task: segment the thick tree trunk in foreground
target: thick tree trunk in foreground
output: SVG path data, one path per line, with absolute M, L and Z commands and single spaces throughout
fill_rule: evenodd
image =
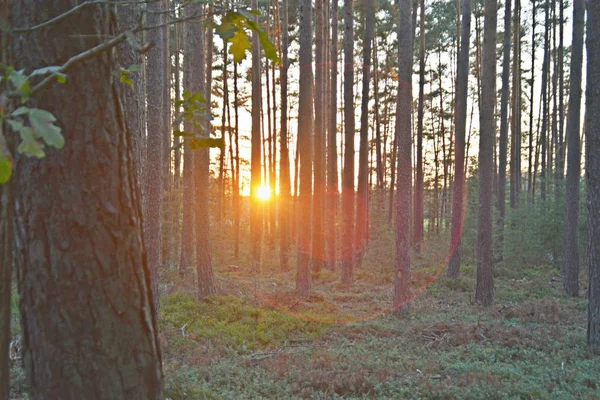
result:
M 298 245 L 296 289 L 300 296 L 309 296 L 311 288 L 311 269 L 310 265 L 311 247 L 311 223 L 312 177 L 313 104 L 312 48 L 311 44 L 312 38 L 312 4 L 310 0 L 301 0 L 299 8 L 299 37 L 300 45 L 299 56 L 300 78 L 299 83 L 301 88 L 299 102 L 298 124 L 299 158 L 299 205 L 297 215 L 297 223 Z
M 452 214 L 450 257 L 447 269 L 447 275 L 450 277 L 457 277 L 460 272 L 460 265 L 462 252 L 461 241 L 462 231 L 464 219 L 463 211 L 465 178 L 465 142 L 467 111 L 468 81 L 470 41 L 471 15 L 471 0 L 462 0 L 461 9 L 462 16 L 461 39 L 457 68 L 456 111 L 457 116 L 455 142 L 456 142 L 455 165 L 455 173 Z
M 586 112 L 588 118 L 585 129 L 586 135 L 586 172 L 588 195 L 588 256 L 589 290 L 587 340 L 589 345 L 600 347 L 600 117 L 600 2 L 594 1 L 587 1 L 587 43 Z
M 262 225 L 262 214 L 261 210 L 262 206 L 257 200 L 256 193 L 262 183 L 261 174 L 261 161 L 262 157 L 261 144 L 261 94 L 260 51 L 257 32 L 252 32 L 252 62 L 251 77 L 252 81 L 251 98 L 251 165 L 250 210 L 250 230 L 252 247 L 253 269 L 256 273 L 261 263 Z M 251 8 L 256 9 L 257 0 L 252 0 Z M 257 17 L 254 22 L 258 22 Z
M 406 309 L 410 300 L 411 229 L 412 199 L 411 120 L 412 86 L 412 64 L 413 30 L 411 24 L 411 0 L 399 0 L 399 9 L 398 34 L 399 39 L 398 48 L 398 94 L 396 116 L 398 122 L 396 123 L 398 144 L 396 217 L 395 222 L 395 266 L 393 308 L 399 310 Z
M 13 181 L 0 185 L 0 400 L 9 400 L 10 376 L 9 353 L 11 338 L 11 306 L 12 274 L 14 242 L 14 216 Z M 0 18 L 6 25 L 7 31 L 0 31 L 0 62 L 6 65 L 12 65 L 10 27 L 10 15 L 12 3 L 8 1 L 0 5 Z M 5 141 L 13 136 L 12 132 L 8 133 L 8 125 L 0 123 L 0 145 L 7 148 L 11 151 L 15 148 Z M 6 107 L 7 98 L 0 97 L 0 107 Z
M 346 285 L 352 285 L 354 278 L 354 216 L 355 212 L 354 183 L 354 146 L 355 126 L 354 103 L 354 39 L 353 6 L 353 0 L 344 0 L 344 36 L 343 40 L 344 58 L 344 84 L 343 88 L 344 110 L 344 159 L 342 183 L 342 213 L 343 217 L 342 256 L 341 282 Z
M 485 0 L 484 11 L 484 38 L 482 60 L 482 99 L 480 119 L 479 179 L 479 209 L 477 251 L 478 257 L 476 291 L 476 302 L 486 306 L 492 304 L 494 299 L 493 282 L 493 252 L 492 229 L 492 209 L 493 153 L 495 130 L 494 110 L 495 96 L 494 84 L 496 75 L 496 62 L 497 0 Z
M 138 188 L 130 133 L 125 126 L 117 64 L 113 52 L 107 51 L 70 69 L 66 85 L 56 85 L 36 95 L 30 106 L 49 110 L 56 116 L 67 143 L 61 151 L 48 149 L 45 159 L 19 157 L 15 172 L 17 260 L 24 347 L 23 357 L 31 399 L 162 399 L 161 357 L 149 269 L 143 242 L 140 192 Z M 114 35 L 115 18 L 110 5 L 97 5 L 94 9 L 65 18 L 61 23 L 14 37 L 14 52 L 19 55 L 17 67 L 30 71 L 51 61 L 58 64 Z M 15 26 L 32 26 L 46 20 L 49 15 L 58 15 L 77 5 L 76 1 L 39 1 L 15 2 L 13 13 Z M 48 46 L 49 41 L 61 46 Z
M 580 133 L 581 103 L 582 87 L 581 89 L 583 54 L 583 43 L 585 19 L 585 0 L 574 0 L 573 22 L 574 22 L 570 77 L 569 104 L 567 119 L 567 137 L 568 151 L 566 189 L 566 205 L 565 222 L 563 236 L 563 257 L 561 265 L 561 274 L 563 278 L 563 287 L 568 296 L 577 296 L 579 291 L 579 231 L 578 227 L 579 215 L 579 183 L 581 175 Z

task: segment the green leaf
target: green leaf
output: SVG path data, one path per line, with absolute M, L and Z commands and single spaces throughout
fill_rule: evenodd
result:
M 219 25 L 215 25 L 215 32 L 221 37 L 223 41 L 227 42 L 231 39 L 238 28 L 234 26 L 230 19 L 226 18 L 223 18 L 222 23 Z
M 12 160 L 0 151 L 0 184 L 3 184 L 7 182 L 10 178 L 12 174 Z
M 251 44 L 246 33 L 243 29 L 238 29 L 233 36 L 229 41 L 231 44 L 229 51 L 229 54 L 233 54 L 234 62 L 239 63 L 246 57 L 246 51 L 251 50 Z
M 204 148 L 217 148 L 224 149 L 225 145 L 225 142 L 223 138 L 204 138 L 200 139 L 198 138 L 194 138 L 189 141 L 189 145 L 192 150 L 196 150 Z
M 62 148 L 64 145 L 64 138 L 61 133 L 61 128 L 53 124 L 56 120 L 55 116 L 51 113 L 45 110 L 34 108 L 29 112 L 29 120 L 34 130 L 34 133 L 37 138 L 42 138 L 46 144 L 54 147 L 58 149 Z
M 20 121 L 12 119 L 7 119 L 6 121 L 9 126 L 17 133 L 21 130 L 24 126 Z
M 29 127 L 25 127 L 19 131 L 22 141 L 19 145 L 17 149 L 18 153 L 24 154 L 38 158 L 43 158 L 45 155 L 41 145 L 35 137 L 33 130 Z
M 9 115 L 14 116 L 20 116 L 24 115 L 29 114 L 31 110 L 29 107 L 21 106 L 15 110 Z
M 63 73 L 57 72 L 55 73 L 57 80 L 57 82 L 60 84 L 65 84 L 67 81 L 67 75 Z

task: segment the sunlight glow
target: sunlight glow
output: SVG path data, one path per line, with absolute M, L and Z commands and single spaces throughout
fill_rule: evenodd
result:
M 271 198 L 271 189 L 269 186 L 263 185 L 259 187 L 258 187 L 255 194 L 257 199 L 262 202 L 266 202 L 270 200 Z

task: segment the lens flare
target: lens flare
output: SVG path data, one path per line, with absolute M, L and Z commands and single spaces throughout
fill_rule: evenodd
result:
M 271 198 L 271 190 L 269 186 L 261 185 L 263 186 L 258 187 L 256 191 L 256 197 L 259 201 L 264 202 L 268 202 Z

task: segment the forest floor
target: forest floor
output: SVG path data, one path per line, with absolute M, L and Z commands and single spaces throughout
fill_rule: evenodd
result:
M 474 268 L 468 265 L 461 268 L 461 276 L 453 281 L 443 275 L 446 240 L 431 241 L 413 261 L 412 287 L 415 295 L 408 312 L 398 315 L 390 311 L 393 270 L 393 246 L 390 235 L 386 240 L 374 241 L 356 275 L 356 284 L 350 289 L 340 286 L 338 275 L 325 270 L 313 283 L 313 294 L 308 298 L 299 298 L 294 293 L 295 273 L 278 271 L 276 252 L 267 249 L 261 272 L 252 271 L 248 260 L 233 264 L 229 255 L 214 261 L 219 295 L 200 301 L 195 300 L 192 286 L 180 281 L 174 268 L 165 270 L 160 320 L 167 397 L 173 400 L 226 399 L 457 399 L 600 399 L 600 359 L 586 347 L 586 294 L 572 300 L 562 295 L 559 271 L 553 267 L 495 268 L 495 305 L 486 309 L 474 304 Z M 13 398 L 24 399 L 24 374 L 17 366 L 13 370 Z

